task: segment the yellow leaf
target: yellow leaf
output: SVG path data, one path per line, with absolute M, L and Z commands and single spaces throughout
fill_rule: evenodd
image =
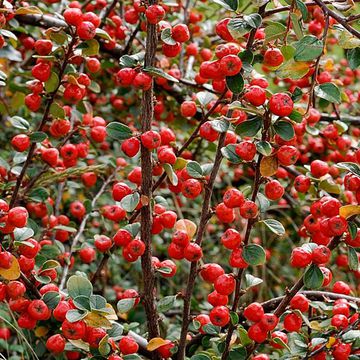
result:
M 260 172 L 262 176 L 270 176 L 274 175 L 277 171 L 278 167 L 278 161 L 276 156 L 267 156 L 269 157 L 265 157 L 261 160 L 260 167 Z
M 168 342 L 168 341 L 163 339 L 159 337 L 155 337 L 157 338 L 152 338 L 149 342 L 147 346 L 147 350 L 149 351 L 153 351 L 162 346 L 167 344 Z
M 109 320 L 105 317 L 99 314 L 94 313 L 90 312 L 84 319 L 85 321 L 88 326 L 96 327 L 100 327 L 109 329 L 111 328 L 111 324 Z
M 178 220 L 175 225 L 175 230 L 179 230 L 187 232 L 187 233 L 190 238 L 190 239 L 194 237 L 195 233 L 196 233 L 197 227 L 195 223 L 189 220 L 185 219 L 180 219 L 182 220 Z
M 49 329 L 47 327 L 43 326 L 39 326 L 35 329 L 35 333 L 34 331 L 36 337 L 42 337 L 46 335 L 48 333 Z
M 339 211 L 340 216 L 341 216 L 347 219 L 352 216 L 360 214 L 360 205 L 344 205 L 346 206 L 342 206 Z
M 15 257 L 16 256 L 12 256 L 12 263 L 10 268 L 8 269 L 6 269 L 0 268 L 0 276 L 7 280 L 15 280 L 19 278 L 20 276 L 20 267 L 18 261 Z
M 300 79 L 301 78 L 309 71 L 309 63 L 307 62 L 300 62 L 302 61 L 297 62 L 291 59 L 291 60 L 284 62 L 276 71 L 276 75 L 282 78 Z
M 118 318 L 114 309 L 111 304 L 107 303 L 106 306 L 107 309 L 109 309 L 109 313 L 106 315 L 104 316 L 109 320 L 117 320 Z
M 30 6 L 26 7 L 22 7 L 18 8 L 15 12 L 16 15 L 36 14 L 43 14 L 43 13 L 38 7 L 34 6 Z
M 318 321 L 312 321 L 310 322 L 311 328 L 312 329 L 317 331 L 321 331 L 322 329 Z
M 336 342 L 336 338 L 332 337 L 331 336 L 326 344 L 326 348 L 330 349 Z
M 182 170 L 186 165 L 188 161 L 181 157 L 178 157 L 176 161 L 173 166 L 173 169 L 176 170 Z

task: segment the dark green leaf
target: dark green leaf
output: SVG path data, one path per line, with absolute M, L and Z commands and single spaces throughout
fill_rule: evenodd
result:
M 241 347 L 237 346 L 239 347 L 234 347 L 230 350 L 229 355 L 226 360 L 246 360 L 247 358 L 247 352 L 245 348 L 243 347 Z
M 283 37 L 285 34 L 286 30 L 286 26 L 282 24 L 279 22 L 269 22 L 265 28 L 265 42 L 268 42 L 273 41 L 279 38 L 283 38 Z
M 115 322 L 113 323 L 112 324 L 112 328 L 107 330 L 107 333 L 111 339 L 112 338 L 115 342 L 116 341 L 120 339 L 122 334 L 123 334 L 124 327 L 120 324 L 116 322 Z
M 299 112 L 295 110 L 293 110 L 291 114 L 289 116 L 290 119 L 298 123 L 300 123 L 302 121 L 303 117 L 303 115 Z
M 296 51 L 294 57 L 295 61 L 310 61 L 315 59 L 321 55 L 323 50 L 323 42 L 316 37 L 312 35 L 309 35 L 304 37 L 300 40 L 294 44 Z
M 199 353 L 200 354 L 196 354 L 191 357 L 191 360 L 211 360 L 211 357 L 210 356 L 205 354 Z
M 208 334 L 212 335 L 216 335 L 217 334 L 220 332 L 220 327 L 218 327 L 214 325 L 210 324 L 207 324 L 203 326 L 203 331 Z
M 49 194 L 48 190 L 42 187 L 34 189 L 29 193 L 28 198 L 35 202 L 43 202 L 47 200 L 49 196 Z
M 245 261 L 249 264 L 255 266 L 260 265 L 265 263 L 266 259 L 266 255 L 264 250 L 260 245 L 254 244 L 249 244 L 251 245 L 246 245 L 243 249 L 242 256 Z
M 49 291 L 42 296 L 42 299 L 45 303 L 50 309 L 54 309 L 57 306 L 61 299 L 60 293 L 53 291 Z
M 189 161 L 186 166 L 186 170 L 189 175 L 190 176 L 194 178 L 202 178 L 203 176 L 203 171 L 199 163 L 198 163 L 194 161 Z
M 89 297 L 82 295 L 80 295 L 73 299 L 73 302 L 77 309 L 82 310 L 86 310 L 91 311 L 90 302 Z
M 351 49 L 350 49 L 346 51 L 346 57 L 349 63 L 350 68 L 353 70 L 355 70 L 360 64 L 360 47 L 355 48 Z
M 328 82 L 329 83 L 324 83 L 317 86 L 316 86 L 314 90 L 317 97 L 324 99 L 332 103 L 335 103 L 340 104 L 341 102 L 341 94 L 339 89 L 335 84 Z
M 293 139 L 295 135 L 295 132 L 293 126 L 290 122 L 281 120 L 279 121 L 277 121 L 273 126 L 275 131 L 283 140 L 287 141 Z
M 263 121 L 261 117 L 255 117 L 254 119 L 248 120 L 241 123 L 236 127 L 235 132 L 237 134 L 243 137 L 254 137 L 259 131 L 262 127 L 263 123 Z
M 358 176 L 360 176 L 360 167 L 358 164 L 350 162 L 340 162 L 342 163 L 335 164 L 335 166 L 341 169 L 344 169 L 349 171 L 355 175 Z
M 357 235 L 357 227 L 356 223 L 352 222 L 353 221 L 348 221 L 348 229 L 351 239 L 355 239 Z
M 305 22 L 308 18 L 308 11 L 306 6 L 301 0 L 297 0 L 295 1 L 296 5 L 296 6 L 300 11 L 302 15 L 302 18 Z
M 47 134 L 44 132 L 39 131 L 31 134 L 29 138 L 30 138 L 31 142 L 41 143 L 43 141 L 47 138 Z
M 324 277 L 323 273 L 322 272 L 317 265 L 313 264 L 306 270 L 306 271 L 304 275 L 304 282 L 305 286 L 309 289 L 317 289 L 321 287 L 323 283 Z
M 212 1 L 220 5 L 225 8 L 225 9 L 230 10 L 236 11 L 238 7 L 238 0 L 214 0 Z
M 83 319 L 88 315 L 88 311 L 83 311 L 72 309 L 68 311 L 67 310 L 66 316 L 66 320 L 67 320 L 72 323 Z
M 235 312 L 230 312 L 230 316 L 231 322 L 233 325 L 237 325 L 239 321 L 239 317 L 237 313 Z
M 355 271 L 357 271 L 359 268 L 359 260 L 357 255 L 357 251 L 353 248 L 354 247 L 348 246 L 348 253 L 349 269 Z
M 167 296 L 159 300 L 157 304 L 157 308 L 158 312 L 163 313 L 169 310 L 174 306 L 176 299 L 176 295 L 171 295 L 173 296 Z
M 239 163 L 242 161 L 240 157 L 236 154 L 235 149 L 235 145 L 233 144 L 226 145 L 228 146 L 222 148 L 221 151 L 222 155 L 228 160 L 233 163 Z
M 124 140 L 129 138 L 132 137 L 132 130 L 127 126 L 119 122 L 110 122 L 106 127 L 107 132 L 108 136 L 116 140 Z
M 239 72 L 239 74 L 232 76 L 227 76 L 226 79 L 226 84 L 228 88 L 231 92 L 235 94 L 239 94 L 243 91 L 244 85 L 244 80 L 241 74 Z

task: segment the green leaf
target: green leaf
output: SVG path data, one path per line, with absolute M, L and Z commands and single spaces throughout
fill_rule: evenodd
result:
M 203 331 L 208 334 L 211 335 L 215 335 L 219 334 L 220 331 L 220 327 L 210 324 L 205 324 L 203 327 Z
M 351 49 L 350 49 L 346 51 L 346 59 L 348 60 L 350 68 L 353 70 L 355 70 L 360 64 L 360 47 L 355 48 Z
M 341 192 L 341 188 L 339 184 L 335 184 L 335 183 L 331 181 L 331 182 L 327 179 L 320 181 L 320 183 L 318 185 L 319 189 L 320 189 L 332 194 L 337 194 L 338 196 Z
M 50 309 L 54 309 L 57 306 L 61 299 L 60 293 L 54 291 L 50 291 L 46 293 L 41 298 Z
M 275 131 L 283 140 L 287 141 L 293 139 L 295 135 L 295 132 L 293 126 L 290 122 L 281 120 L 279 121 L 277 121 L 273 126 Z
M 108 355 L 111 350 L 111 348 L 108 342 L 109 335 L 106 335 L 100 340 L 98 348 L 99 352 L 102 356 L 104 356 Z
M 139 203 L 140 199 L 140 195 L 137 191 L 133 193 L 126 196 L 121 200 L 120 205 L 126 212 L 133 212 L 136 208 Z
M 306 271 L 304 275 L 304 282 L 305 286 L 309 289 L 317 289 L 321 287 L 323 283 L 324 277 L 323 273 L 322 272 L 317 265 L 313 264 L 311 264 L 309 268 Z
M 342 335 L 342 339 L 345 341 L 350 342 L 355 341 L 355 340 L 360 338 L 360 330 L 352 330 L 348 331 Z
M 191 360 L 211 360 L 211 357 L 203 353 L 198 353 L 200 354 L 196 354 L 191 357 Z
M 176 78 L 168 74 L 161 69 L 155 67 L 151 67 L 149 66 L 145 68 L 144 67 L 143 71 L 148 73 L 154 76 L 156 76 L 167 79 L 168 80 L 174 82 L 180 82 Z
M 99 28 L 96 28 L 96 34 L 97 36 L 106 40 L 111 41 L 112 39 L 108 33 L 104 30 Z
M 49 197 L 49 193 L 48 190 L 43 187 L 39 187 L 39 188 L 34 189 L 30 192 L 28 196 L 29 198 L 30 199 L 35 202 L 42 202 L 46 201 Z
M 226 79 L 226 84 L 228 88 L 231 92 L 235 94 L 239 94 L 243 91 L 244 85 L 244 80 L 241 74 L 239 72 L 239 74 L 232 76 L 227 76 Z
M 23 130 L 29 130 L 30 126 L 29 122 L 23 118 L 19 116 L 14 116 L 8 120 L 10 121 L 10 122 L 13 127 Z
M 130 232 L 133 238 L 135 238 L 139 232 L 140 230 L 140 226 L 141 226 L 139 222 L 131 224 L 129 224 L 124 227 L 124 229 Z
M 298 40 L 302 39 L 304 35 L 303 34 L 303 33 L 300 22 L 298 17 L 295 13 L 291 13 L 290 15 L 292 22 L 293 28 L 296 36 Z
M 172 28 L 165 28 L 161 33 L 161 39 L 165 44 L 170 45 L 176 45 L 177 42 L 172 38 L 171 29 Z
M 332 83 L 328 82 L 319 85 L 315 87 L 314 92 L 315 90 L 315 95 L 320 98 L 324 99 L 332 103 L 335 103 L 340 104 L 341 102 L 341 95 L 340 91 L 336 85 Z
M 235 150 L 235 146 L 234 144 L 230 144 L 225 147 L 224 146 L 221 150 L 222 155 L 228 160 L 233 163 L 239 163 L 242 161 L 240 157 L 236 154 Z
M 353 221 L 348 221 L 348 229 L 351 239 L 355 239 L 357 235 L 357 227 L 356 223 L 352 222 Z
M 235 37 L 241 37 L 246 34 L 250 32 L 252 29 L 256 29 L 257 28 L 261 25 L 262 19 L 260 15 L 258 14 L 253 14 L 249 15 L 245 15 L 243 18 L 234 18 L 230 20 L 227 26 L 230 33 Z
M 302 121 L 303 117 L 303 115 L 299 112 L 295 110 L 293 110 L 291 114 L 289 116 L 290 119 L 298 123 L 300 123 Z
M 176 295 L 171 295 L 173 296 L 167 296 L 159 300 L 157 304 L 157 308 L 158 312 L 163 313 L 169 310 L 174 306 L 176 299 Z
M 237 346 L 239 347 L 234 347 L 230 350 L 229 355 L 227 358 L 227 360 L 246 360 L 247 358 L 247 352 L 245 348 L 243 347 Z
M 249 244 L 251 245 L 246 245 L 243 249 L 242 256 L 245 261 L 249 264 L 255 266 L 264 264 L 266 260 L 266 255 L 264 250 L 260 245 L 254 244 Z
M 239 321 L 239 317 L 237 313 L 235 312 L 231 312 L 230 315 L 231 322 L 233 325 L 237 325 Z
M 296 6 L 300 11 L 302 15 L 302 18 L 305 22 L 308 18 L 308 11 L 306 5 L 300 0 L 295 0 Z
M 323 42 L 316 37 L 312 35 L 307 35 L 297 42 L 296 41 L 293 45 L 295 46 L 296 51 L 294 57 L 295 61 L 310 61 L 315 59 L 321 55 L 323 50 Z
M 110 122 L 106 127 L 107 132 L 108 136 L 116 140 L 124 140 L 129 138 L 132 137 L 132 131 L 128 126 L 123 124 L 119 122 Z
M 105 298 L 99 295 L 91 295 L 89 305 L 90 303 L 91 310 L 100 310 L 105 308 L 107 302 Z
M 39 131 L 31 134 L 29 138 L 30 138 L 31 142 L 33 142 L 40 143 L 46 139 L 47 139 L 47 134 L 45 132 Z
M 60 106 L 57 102 L 53 102 L 50 107 L 50 114 L 55 118 L 61 118 L 61 119 L 65 118 L 65 112 L 62 106 Z
M 211 127 L 216 131 L 220 133 L 226 132 L 228 129 L 230 125 L 229 121 L 225 120 L 227 119 L 222 119 L 220 118 L 218 119 L 217 119 L 210 121 Z
M 112 324 L 112 328 L 107 330 L 107 335 L 108 333 L 109 337 L 115 341 L 118 341 L 121 337 L 122 333 L 123 335 L 124 328 L 122 325 L 116 322 L 113 322 Z
M 263 119 L 262 118 L 258 116 L 254 118 L 243 122 L 238 125 L 235 130 L 235 133 L 243 137 L 254 137 L 259 131 L 262 127 L 263 123 Z
M 213 0 L 213 2 L 218 4 L 225 8 L 226 9 L 230 11 L 236 11 L 238 7 L 238 0 Z
M 66 320 L 67 320 L 72 323 L 83 319 L 88 315 L 88 311 L 83 311 L 72 309 L 68 311 L 67 310 L 66 316 Z
M 45 261 L 45 263 L 43 264 L 41 268 L 41 272 L 46 270 L 53 269 L 54 269 L 60 266 L 59 262 L 55 260 L 51 260 L 53 259 Z
M 279 22 L 269 22 L 265 28 L 265 43 L 273 41 L 280 38 L 283 38 L 285 34 L 286 30 L 286 26 L 282 24 Z
M 262 283 L 263 281 L 262 279 L 254 276 L 250 274 L 245 274 L 245 285 L 246 289 L 256 286 Z
M 199 163 L 198 163 L 194 161 L 189 161 L 186 166 L 186 170 L 189 175 L 190 176 L 194 178 L 202 178 L 203 176 L 203 171 Z
M 57 89 L 59 85 L 59 79 L 58 75 L 54 72 L 51 72 L 50 78 L 45 82 L 45 89 L 47 93 L 51 93 L 57 90 Z
M 136 299 L 132 298 L 125 298 L 127 299 L 122 299 L 118 301 L 117 305 L 117 309 L 119 312 L 120 313 L 126 313 L 133 308 L 133 307 L 135 303 Z
M 293 46 L 289 45 L 283 45 L 280 49 L 286 61 L 287 61 L 293 58 L 295 54 L 296 50 Z
M 347 170 L 357 176 L 360 176 L 360 167 L 358 164 L 350 162 L 340 162 L 342 163 L 335 164 L 335 166 L 341 169 L 343 169 Z
M 81 43 L 82 55 L 85 56 L 93 56 L 98 55 L 100 46 L 98 41 L 94 39 L 91 39 Z M 80 48 L 80 47 L 81 46 L 77 47 Z
M 267 156 L 271 155 L 272 151 L 272 147 L 270 143 L 266 141 L 260 141 L 256 143 L 256 145 L 257 151 L 261 154 L 265 156 Z
M 172 185 L 177 186 L 178 182 L 178 178 L 173 169 L 171 165 L 166 163 L 167 164 L 163 164 L 163 167 Z
M 14 237 L 15 241 L 22 241 L 26 240 L 30 238 L 34 235 L 34 233 L 33 229 L 26 227 L 22 227 L 24 228 L 15 228 L 14 232 Z
M 266 219 L 261 221 L 263 223 L 275 234 L 280 236 L 285 234 L 285 229 L 283 225 L 278 221 L 273 219 Z
M 95 93 L 99 93 L 101 92 L 101 88 L 99 84 L 97 82 L 93 81 L 91 81 L 90 85 L 88 87 L 89 90 Z
M 55 230 L 63 230 L 68 232 L 73 233 L 77 232 L 77 229 L 69 226 L 62 225 L 58 225 L 53 228 Z
M 92 295 L 93 289 L 91 282 L 86 278 L 82 276 L 77 275 L 73 275 L 68 279 L 67 284 L 67 288 L 69 296 L 73 299 L 77 298 L 76 297 L 81 295 L 89 297 Z
M 73 302 L 77 309 L 82 310 L 92 311 L 91 310 L 90 304 L 89 297 L 81 295 L 73 299 Z
M 348 246 L 348 253 L 349 269 L 355 271 L 357 271 L 359 268 L 359 260 L 357 255 L 357 251 L 353 248 L 354 247 Z
M 206 106 L 208 104 L 214 99 L 214 95 L 212 93 L 205 91 L 201 91 L 196 94 L 196 97 L 199 102 L 202 106 Z
M 137 66 L 139 62 L 138 59 L 134 58 L 133 56 L 127 55 L 123 55 L 120 59 L 120 65 L 123 67 L 132 67 L 130 68 Z

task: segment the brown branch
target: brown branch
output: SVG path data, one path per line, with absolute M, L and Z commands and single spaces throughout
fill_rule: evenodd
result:
M 143 294 L 142 298 L 147 320 L 148 337 L 151 339 L 159 336 L 160 332 L 159 327 L 159 317 L 157 312 L 155 295 L 156 283 L 155 271 L 152 262 L 152 208 L 151 204 L 152 192 L 152 157 L 151 150 L 145 148 L 142 143 L 141 150 L 142 183 L 141 185 L 142 195 L 149 199 L 148 203 L 143 205 L 141 209 L 141 227 L 140 231 L 142 240 L 145 244 L 145 251 L 141 258 L 141 263 L 143 275 Z M 143 91 L 141 109 L 142 107 L 141 118 L 141 132 L 144 133 L 151 130 L 152 121 L 154 112 L 153 89 L 153 82 L 150 89 Z M 148 23 L 147 28 L 146 49 L 144 63 L 144 67 L 154 66 L 158 39 L 157 34 L 156 25 Z M 160 359 L 159 354 L 155 351 L 152 355 L 152 359 Z M 150 5 L 158 3 L 156 0 L 150 0 Z

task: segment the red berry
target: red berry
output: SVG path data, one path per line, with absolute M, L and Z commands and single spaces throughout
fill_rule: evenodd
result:
M 302 317 L 294 313 L 289 313 L 291 314 L 287 314 L 284 318 L 284 329 L 289 332 L 298 332 L 300 329 L 302 325 Z
M 271 112 L 275 115 L 282 116 L 280 117 L 288 116 L 292 113 L 294 105 L 292 100 L 290 96 L 288 94 L 284 93 L 278 93 L 273 95 L 272 95 L 269 101 L 269 108 Z
M 47 339 L 46 343 L 46 347 L 49 351 L 53 353 L 58 354 L 62 353 L 64 351 L 66 342 L 64 338 L 59 334 L 55 334 L 57 335 L 53 335 Z
M 211 321 L 213 325 L 222 327 L 227 325 L 229 323 L 230 319 L 230 313 L 228 308 L 224 306 L 215 306 L 210 312 L 209 316 Z
M 253 302 L 245 308 L 243 314 L 246 319 L 253 322 L 259 322 L 264 315 L 264 311 L 262 306 L 260 303 L 254 302 Z
M 233 292 L 235 288 L 236 282 L 233 276 L 229 274 L 224 274 L 217 277 L 217 278 L 214 283 L 214 287 L 216 291 L 220 294 L 225 295 L 229 295 Z

